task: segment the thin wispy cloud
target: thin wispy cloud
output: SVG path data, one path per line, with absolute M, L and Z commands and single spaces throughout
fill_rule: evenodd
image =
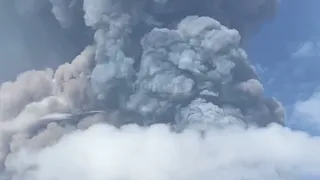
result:
M 315 93 L 305 100 L 301 100 L 297 102 L 294 106 L 293 111 L 293 117 L 292 115 L 293 121 L 297 121 L 297 123 L 302 124 L 300 125 L 304 124 L 304 126 L 309 126 L 309 128 L 318 130 L 319 132 L 320 130 L 320 92 L 315 92 Z
M 314 41 L 308 41 L 304 42 L 299 45 L 298 46 L 294 52 L 292 52 L 292 58 L 300 58 L 298 59 L 305 58 L 313 58 L 320 57 L 320 42 Z

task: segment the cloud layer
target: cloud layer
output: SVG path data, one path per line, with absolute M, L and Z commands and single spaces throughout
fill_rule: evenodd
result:
M 215 130 L 207 132 L 203 138 L 197 132 L 190 130 L 178 134 L 173 132 L 165 125 L 156 125 L 146 128 L 139 127 L 134 125 L 126 126 L 119 129 L 106 125 L 96 125 L 84 131 L 79 130 L 62 138 L 58 143 L 50 147 L 34 152 L 23 151 L 8 163 L 8 169 L 19 170 L 12 179 L 56 179 L 60 180 L 75 179 L 83 180 L 120 179 L 129 179 L 136 180 L 140 179 L 163 180 L 173 179 L 177 180 L 188 179 L 216 179 L 231 180 L 240 179 L 269 180 L 295 179 L 300 175 L 307 174 L 320 175 L 318 168 L 320 164 L 320 159 L 316 157 L 320 149 L 320 143 L 319 138 L 311 138 L 302 133 L 296 133 L 276 125 L 263 129 L 250 129 L 232 128 L 224 130 Z

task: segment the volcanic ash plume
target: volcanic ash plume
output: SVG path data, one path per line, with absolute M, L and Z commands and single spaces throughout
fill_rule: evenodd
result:
M 55 73 L 49 69 L 42 71 L 29 71 L 19 75 L 15 82 L 7 82 L 2 84 L 0 90 L 0 104 L 1 142 L 0 148 L 2 163 L 6 160 L 5 155 L 12 153 L 22 147 L 32 143 L 34 147 L 40 147 L 44 144 L 48 144 L 53 143 L 45 139 L 53 139 L 55 131 L 64 132 L 65 129 L 56 125 L 53 121 L 58 121 L 56 116 L 49 118 L 45 118 L 46 115 L 57 113 L 73 113 L 87 108 L 82 105 L 84 100 L 89 105 L 90 90 L 87 76 L 90 71 L 90 65 L 93 61 L 93 47 L 88 46 L 71 64 L 67 63 L 59 67 Z M 37 140 L 43 136 L 45 136 L 42 141 Z M 50 137 L 50 131 L 54 131 L 52 135 Z M 61 117 L 64 119 L 67 117 Z
M 274 121 L 282 124 L 283 114 L 281 105 L 272 99 L 263 99 L 263 88 L 257 79 L 255 71 L 249 64 L 245 52 L 240 48 L 241 40 L 239 32 L 234 29 L 229 29 L 214 19 L 215 13 L 206 12 L 206 16 L 189 16 L 183 17 L 171 9 L 182 11 L 181 7 L 177 5 L 178 1 L 126 3 L 119 1 L 84 1 L 85 23 L 95 29 L 96 55 L 97 64 L 92 73 L 92 87 L 99 100 L 105 101 L 105 105 L 110 108 L 120 109 L 140 120 L 145 119 L 142 124 L 148 124 L 154 122 L 168 122 L 176 124 L 187 124 L 191 121 L 186 117 L 196 117 L 197 121 L 204 119 L 201 114 L 220 111 L 238 121 L 264 126 Z M 161 26 L 153 28 L 141 28 L 141 26 L 153 26 L 143 21 L 149 16 L 158 21 Z M 231 4 L 213 1 L 211 5 L 216 6 L 222 9 Z M 185 8 L 184 12 L 192 11 L 189 1 L 181 4 Z M 271 2 L 266 1 L 256 6 L 261 8 Z M 176 15 L 170 20 L 163 17 L 167 15 Z M 198 6 L 204 7 L 209 2 L 201 2 Z M 133 48 L 139 56 L 131 56 Z M 158 7 L 154 12 L 147 8 Z M 136 37 L 141 33 L 140 42 Z M 233 16 L 225 16 L 231 21 Z M 200 13 L 198 11 L 187 14 Z
M 282 122 L 282 116 L 277 117 L 275 111 L 281 107 L 277 103 L 270 104 L 262 97 L 263 93 L 263 87 L 256 78 L 255 72 L 248 63 L 245 52 L 239 47 L 240 41 L 240 34 L 235 30 L 228 29 L 212 18 L 207 17 L 189 16 L 179 23 L 176 30 L 162 29 L 154 29 L 141 40 L 143 51 L 139 71 L 134 86 L 140 88 L 130 98 L 127 107 L 132 108 L 140 114 L 146 115 L 152 118 L 159 115 L 166 114 L 170 111 L 174 114 L 177 122 L 187 124 L 194 122 L 207 121 L 214 123 L 232 123 L 233 120 L 243 122 L 256 123 L 261 126 L 269 124 L 272 121 Z M 218 117 L 220 113 L 227 118 L 218 118 L 214 121 L 211 117 Z
M 261 23 L 274 15 L 277 4 L 277 0 L 199 0 L 50 0 L 9 1 L 1 0 L 0 4 L 8 8 L 4 13 L 25 15 L 18 18 L 19 26 L 27 29 L 34 28 L 36 32 L 43 32 L 30 24 L 30 17 L 42 17 L 31 21 L 37 24 L 53 27 L 47 33 L 55 32 L 53 37 L 58 42 L 74 49 L 71 53 L 66 49 L 55 51 L 61 57 L 65 58 L 72 54 L 76 57 L 72 62 L 60 65 L 57 69 L 33 70 L 20 74 L 15 82 L 4 82 L 0 88 L 0 148 L 1 180 L 67 180 L 71 179 L 88 180 L 130 179 L 135 180 L 159 180 L 212 179 L 231 180 L 244 179 L 279 180 L 292 179 L 308 173 L 319 174 L 320 160 L 317 155 L 320 149 L 319 139 L 282 127 L 284 119 L 284 109 L 278 100 L 264 97 L 264 89 L 241 46 L 244 38 L 256 31 Z M 34 47 L 41 47 L 42 40 L 51 35 L 39 35 Z M 46 55 L 33 54 L 37 62 L 42 56 L 47 63 Z M 48 45 L 42 53 L 48 52 L 54 46 Z M 78 55 L 74 54 L 80 49 L 84 51 Z M 27 44 L 32 41 L 26 40 L 22 42 Z M 88 39 L 93 41 L 88 44 Z

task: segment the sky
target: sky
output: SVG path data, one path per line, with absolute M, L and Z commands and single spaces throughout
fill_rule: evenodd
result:
M 319 109 L 320 103 L 320 97 L 318 91 L 320 81 L 319 77 L 320 73 L 319 69 L 320 46 L 319 42 L 320 36 L 320 24 L 316 17 L 320 15 L 318 9 L 320 2 L 316 0 L 300 1 L 302 0 L 283 0 L 280 7 L 278 14 L 274 20 L 266 23 L 259 33 L 256 34 L 247 45 L 247 51 L 251 60 L 255 65 L 268 95 L 276 96 L 286 106 L 287 114 L 286 125 L 292 128 L 307 131 L 312 134 L 319 134 L 320 126 L 320 113 Z
M 320 1 L 316 0 L 300 1 L 302 0 L 283 0 L 276 19 L 266 24 L 258 34 L 252 38 L 248 46 L 248 53 L 255 65 L 259 73 L 267 94 L 275 96 L 283 103 L 287 111 L 286 125 L 293 129 L 302 130 L 315 136 L 320 135 L 320 95 L 319 87 L 320 81 L 319 77 L 320 73 L 319 69 L 320 61 L 320 48 L 319 44 L 320 32 L 320 24 L 318 20 L 319 13 L 318 9 Z M 319 179 L 319 177 L 306 176 L 302 179 Z

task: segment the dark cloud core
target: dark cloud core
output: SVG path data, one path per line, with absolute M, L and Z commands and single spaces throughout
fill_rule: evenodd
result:
M 83 50 L 83 48 L 92 42 L 92 38 L 90 34 L 90 30 L 86 28 L 82 20 L 83 12 L 77 12 L 78 18 L 76 18 L 70 29 L 66 29 L 62 28 L 51 12 L 51 3 L 46 1 L 32 0 L 23 1 L 19 0 L 0 0 L 0 22 L 2 25 L 0 31 L 0 46 L 3 47 L 0 51 L 1 55 L 1 63 L 6 63 L 11 69 L 1 67 L 1 76 L 7 77 L 10 74 L 8 78 L 12 79 L 16 74 L 32 68 L 41 69 L 48 67 L 56 67 L 61 64 L 72 59 Z M 19 63 L 19 68 L 15 65 Z M 5 78 L 1 78 L 1 80 L 5 80 Z

